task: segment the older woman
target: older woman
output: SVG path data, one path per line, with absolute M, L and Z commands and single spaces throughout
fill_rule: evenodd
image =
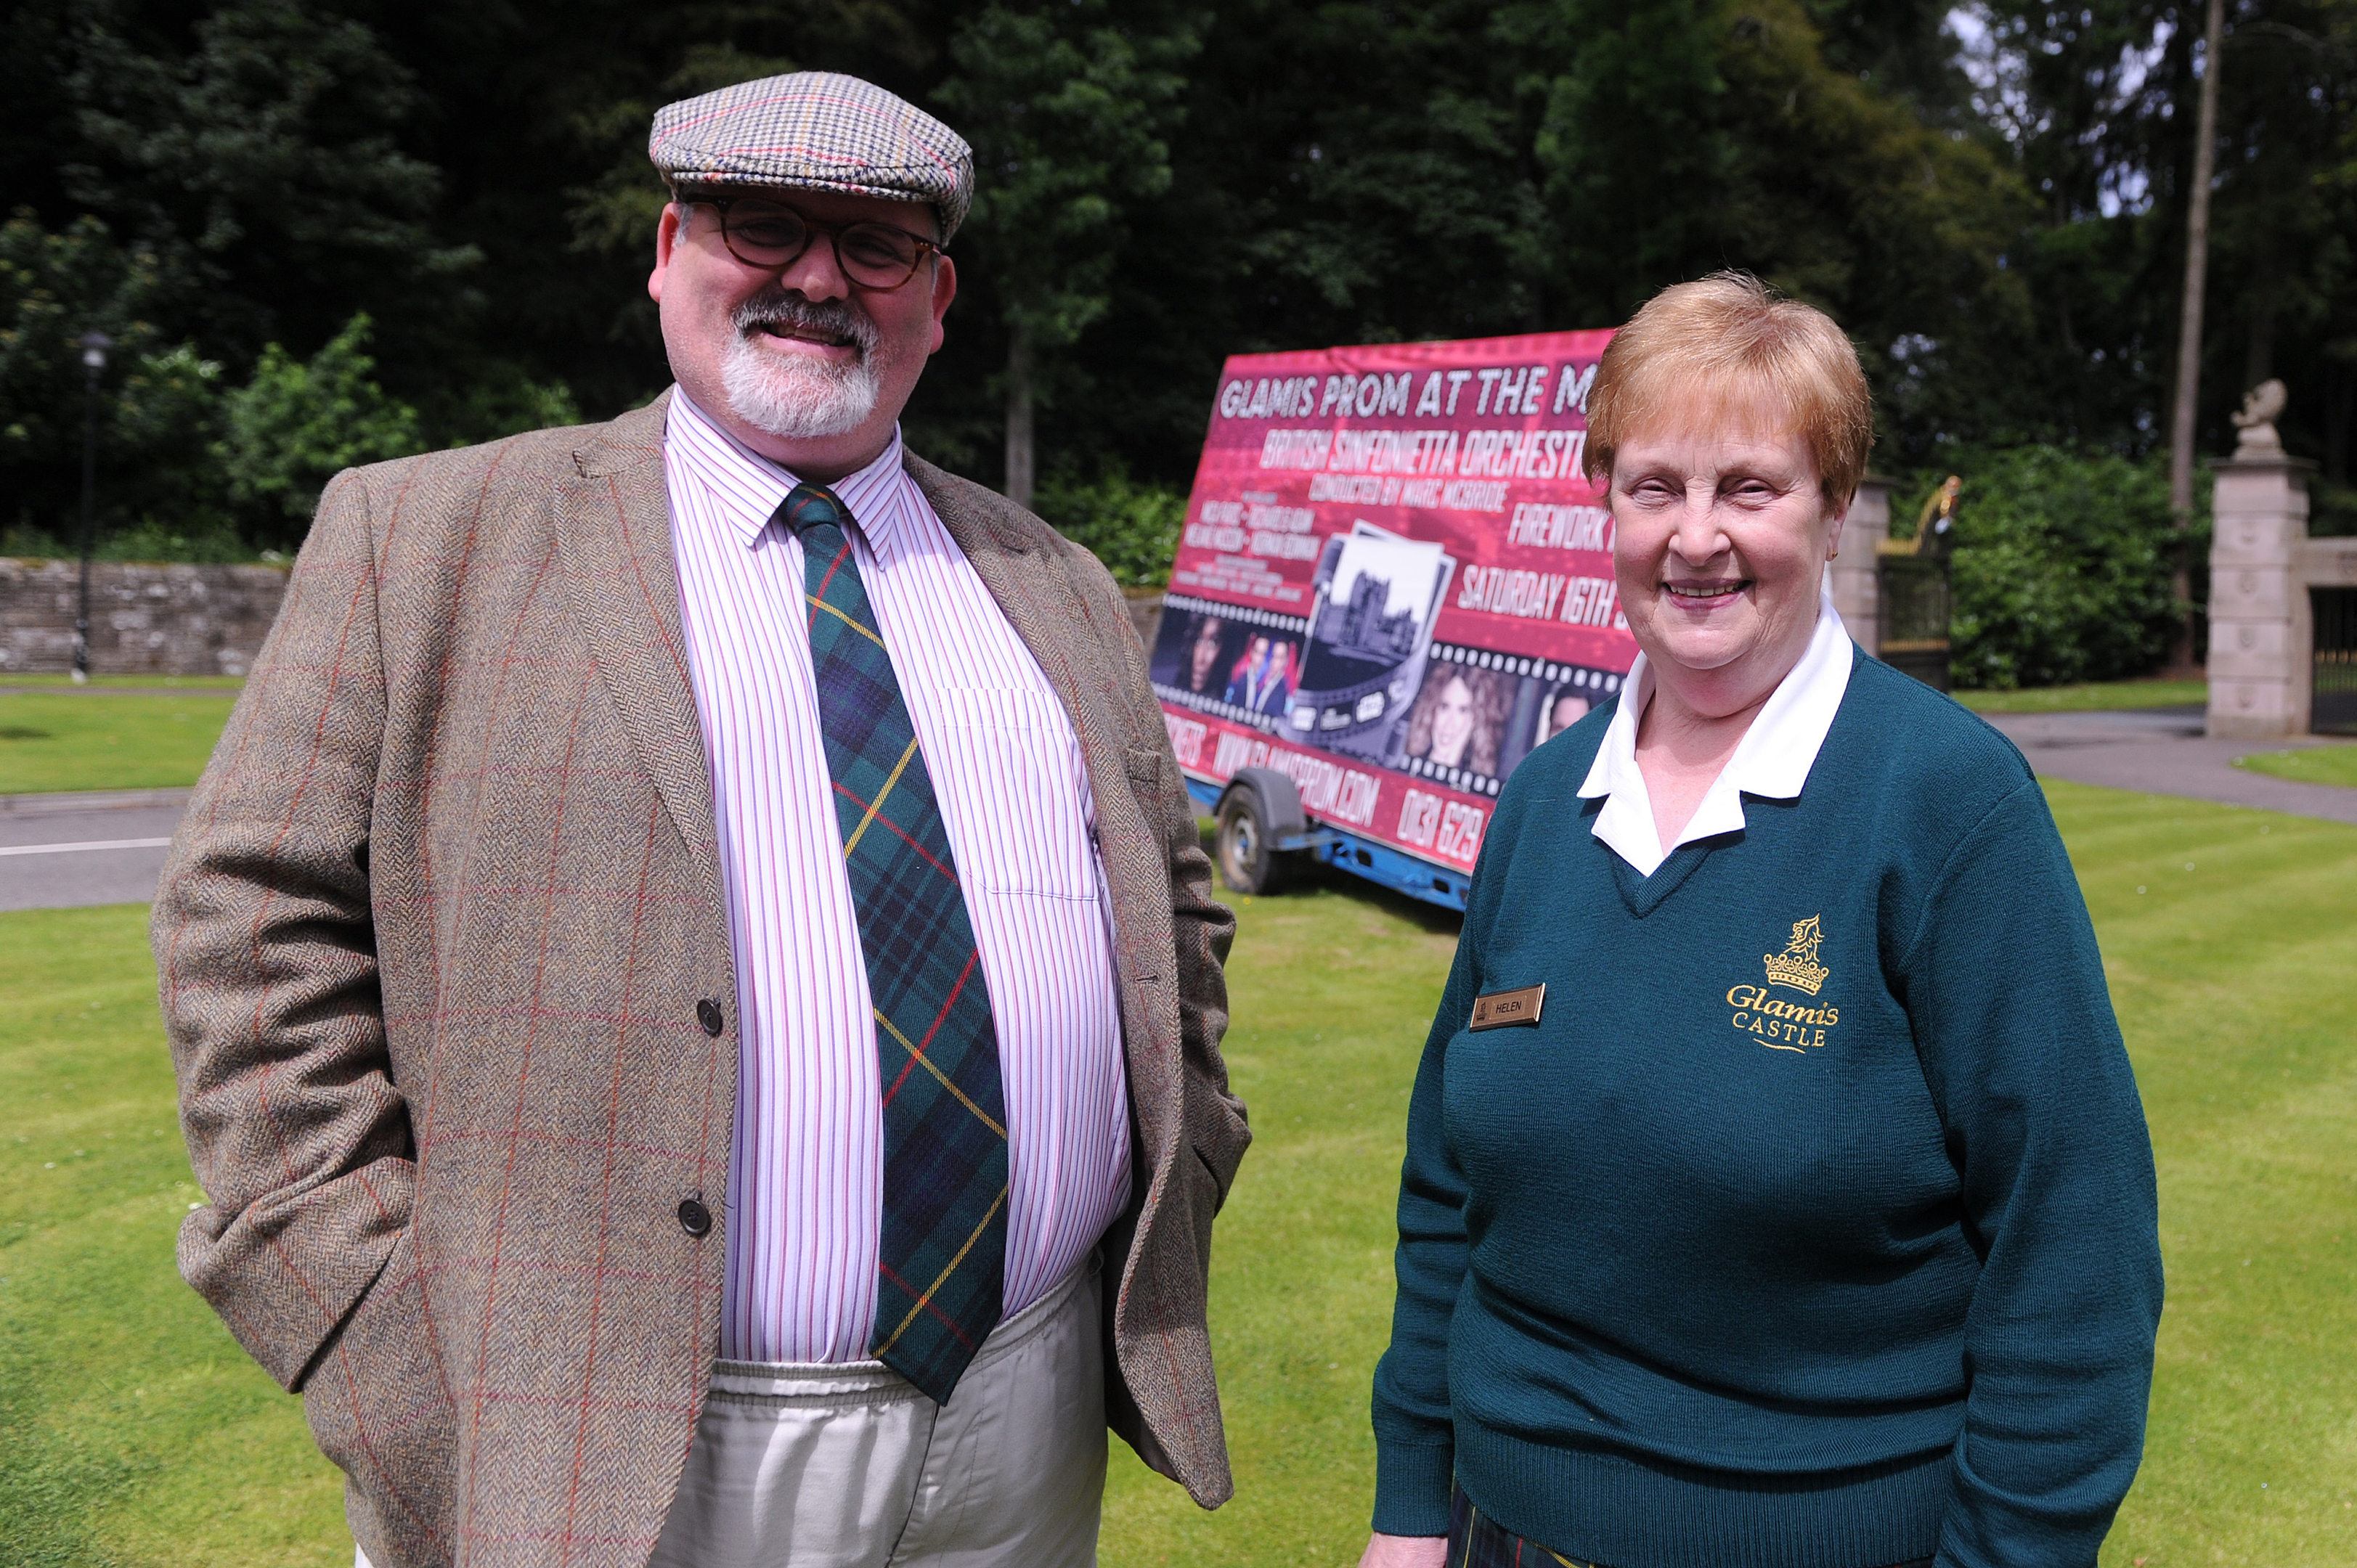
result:
M 2089 1563 L 2137 1466 L 2161 1290 L 2150 1145 L 2081 895 L 2038 784 L 2014 747 L 1959 706 L 1856 650 L 1820 586 L 1870 446 L 1870 404 L 1854 350 L 1828 317 L 1726 274 L 1661 294 L 1611 342 L 1589 400 L 1591 473 L 1609 479 L 1619 587 L 1641 654 L 1619 695 L 1525 759 L 1501 797 L 1413 1097 L 1400 1205 L 1394 1333 L 1374 1380 L 1378 1477 L 1370 1565 L 1604 1563 L 1613 1568 L 1865 1568 Z

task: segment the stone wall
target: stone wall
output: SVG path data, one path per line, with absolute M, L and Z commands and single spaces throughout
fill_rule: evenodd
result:
M 92 671 L 102 674 L 244 675 L 278 613 L 287 577 L 284 569 L 264 565 L 210 565 L 94 563 L 91 568 L 91 651 Z M 60 672 L 71 670 L 79 579 L 79 562 L 0 557 L 0 680 L 12 673 Z

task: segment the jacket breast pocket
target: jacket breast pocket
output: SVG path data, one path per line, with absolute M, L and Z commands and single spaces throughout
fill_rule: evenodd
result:
M 978 891 L 1093 902 L 1099 895 L 1089 789 L 1081 753 L 1068 717 L 1054 698 L 1021 689 L 960 687 L 937 692 L 946 743 L 937 761 L 929 748 L 927 760 L 954 837 L 961 881 Z

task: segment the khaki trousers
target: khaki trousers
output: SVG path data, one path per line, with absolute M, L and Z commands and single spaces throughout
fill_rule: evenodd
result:
M 789 1364 L 718 1361 L 673 1507 L 648 1568 L 1093 1568 L 1107 1457 L 1098 1261 L 1092 1256 L 1039 1300 L 996 1326 L 968 1367 L 947 1406 L 938 1406 L 881 1363 Z
M 1093 1257 L 989 1335 L 946 1406 L 938 1406 L 882 1364 L 717 1363 L 683 1477 L 649 1568 L 1093 1568 L 1107 1457 L 1098 1266 Z

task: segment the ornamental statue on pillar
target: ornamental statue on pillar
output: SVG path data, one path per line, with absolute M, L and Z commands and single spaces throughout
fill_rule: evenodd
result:
M 2306 477 L 2317 465 L 2286 454 L 2275 424 L 2287 404 L 2285 383 L 2272 379 L 2251 390 L 2233 421 L 2239 432 L 2236 451 L 2216 469 L 2208 618 L 2209 735 L 2235 738 L 2266 739 L 2306 734 L 2310 725 L 2312 618 L 2302 563 L 2309 512 Z

